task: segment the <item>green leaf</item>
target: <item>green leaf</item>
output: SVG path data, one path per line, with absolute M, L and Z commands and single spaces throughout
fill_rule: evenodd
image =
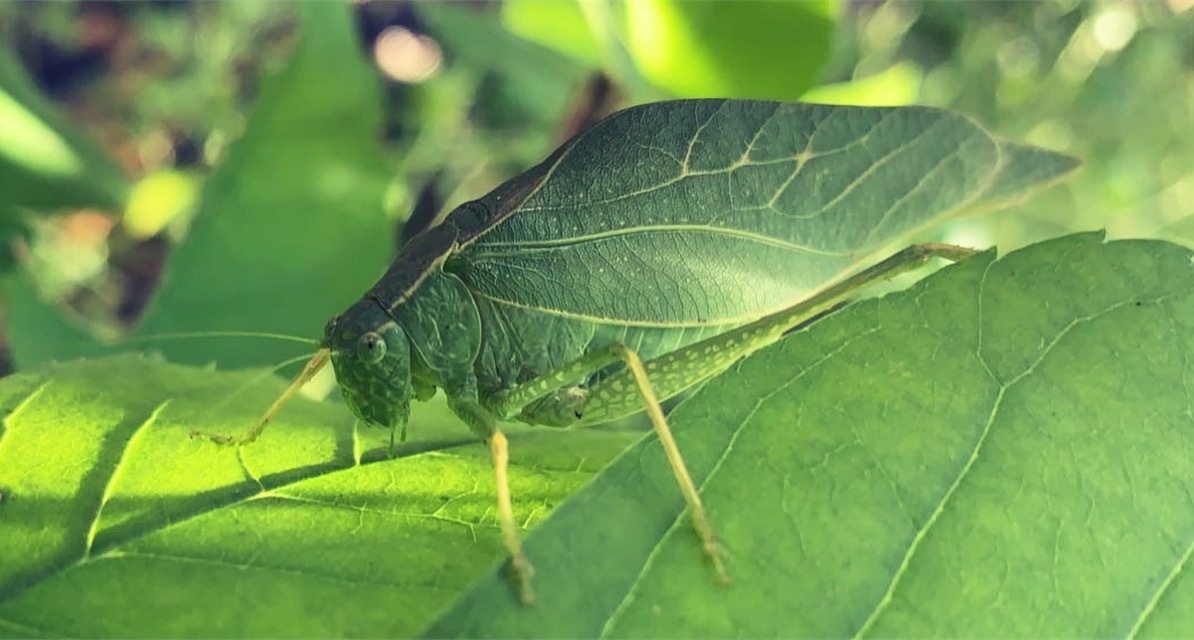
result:
M 1041 243 L 995 261 L 991 252 L 942 270 L 906 291 L 855 304 L 755 355 L 710 383 L 672 412 L 672 426 L 726 550 L 733 584 L 725 589 L 714 584 L 657 441 L 652 437 L 631 449 L 529 535 L 525 551 L 536 567 L 538 607 L 518 608 L 495 575 L 476 586 L 431 628 L 431 636 L 542 637 L 847 637 L 1033 637 L 1188 636 L 1194 633 L 1194 583 L 1185 576 L 1194 544 L 1194 411 L 1189 384 L 1194 377 L 1194 278 L 1189 250 L 1155 240 L 1104 243 L 1098 233 Z
M 210 330 L 268 331 L 317 339 L 330 314 L 358 297 L 364 285 L 382 273 L 393 249 L 393 230 L 381 207 L 393 164 L 380 150 L 380 88 L 376 75 L 360 51 L 349 5 L 334 3 L 304 3 L 302 36 L 287 68 L 265 84 L 243 134 L 203 187 L 200 206 L 188 237 L 172 255 L 160 293 L 151 306 L 137 335 Z M 172 361 L 197 363 L 215 361 L 224 366 L 258 364 L 296 355 L 292 347 L 259 341 L 174 341 L 161 345 Z
M 63 353 L 84 353 L 97 349 L 95 336 L 64 315 L 63 310 L 41 297 L 30 273 L 19 267 L 0 277 L 0 291 L 5 309 L 5 330 L 12 346 L 13 363 L 19 371 L 52 360 Z
M 511 32 L 529 40 L 566 54 L 593 67 L 600 67 L 602 60 L 601 49 L 590 28 L 580 4 L 577 0 L 508 0 L 501 5 L 501 22 Z
M 924 73 L 915 62 L 903 61 L 875 74 L 841 83 L 820 85 L 809 90 L 801 97 L 803 101 L 825 104 L 840 104 L 862 106 L 896 106 L 917 104 Z
M 963 209 L 994 201 L 1056 179 L 1074 168 L 1076 160 L 1054 152 L 1001 141 L 963 115 L 927 108 L 867 108 L 736 100 L 690 100 L 647 104 L 617 113 L 578 136 L 514 184 L 529 185 L 525 198 L 512 207 L 507 190 L 498 190 L 480 201 L 491 211 L 509 212 L 459 254 L 468 264 L 462 279 L 478 294 L 500 306 L 621 325 L 683 327 L 747 321 L 794 304 L 824 284 L 875 259 L 877 250 L 901 243 Z
M 7 46 L 0 45 L 0 186 L 0 217 L 11 216 L 20 208 L 29 208 L 47 212 L 73 207 L 96 206 L 118 211 L 123 204 L 128 186 L 119 167 L 95 142 L 73 127 L 38 90 L 23 70 L 19 61 Z
M 391 172 L 391 160 L 379 150 L 380 98 L 376 75 L 359 50 L 349 6 L 332 3 L 300 4 L 305 26 L 301 36 L 287 68 L 266 81 L 243 134 L 203 186 L 200 205 L 186 240 L 173 251 L 161 287 L 134 336 L 213 331 L 261 331 L 316 339 L 331 313 L 359 296 L 363 285 L 383 272 L 393 248 L 393 227 L 381 208 Z M 8 329 L 15 356 L 22 366 L 105 352 L 108 348 L 62 320 L 40 321 L 46 315 L 27 287 L 8 285 L 12 303 L 39 306 L 20 313 Z M 182 340 L 154 343 L 174 361 L 196 363 L 217 362 L 227 367 L 275 362 L 297 355 L 302 349 L 278 340 Z
M 408 636 L 427 624 L 456 594 L 494 564 L 501 553 L 488 451 L 438 403 L 419 406 L 412 423 L 413 440 L 400 447 L 396 460 L 383 456 L 386 432 L 364 431 L 355 437 L 345 408 L 297 398 L 256 444 L 238 452 L 186 437 L 191 430 L 242 431 L 283 387 L 267 370 L 227 374 L 123 356 L 64 365 L 0 380 L 0 492 L 4 544 L 0 545 L 0 635 L 114 637 L 215 636 Z M 511 436 L 512 474 L 519 521 L 530 525 L 641 434 L 634 432 L 565 432 L 548 430 Z
M 794 100 L 815 84 L 829 53 L 835 22 L 835 4 L 829 1 L 769 1 L 765 0 L 690 2 L 675 0 L 642 0 L 625 4 L 627 46 L 639 70 L 654 84 L 681 97 L 725 97 Z
M 472 117 L 487 126 L 482 138 L 490 138 L 497 132 L 497 142 L 504 154 L 513 154 L 513 159 L 524 167 L 542 157 L 543 148 L 556 141 L 557 128 L 575 106 L 576 92 L 589 75 L 589 70 L 574 60 L 515 36 L 500 26 L 496 15 L 486 13 L 484 7 L 446 3 L 427 2 L 414 5 L 421 20 L 426 21 L 451 57 L 460 62 L 451 68 L 459 73 L 472 73 L 479 85 Z M 535 143 L 533 157 L 524 158 L 522 141 L 528 138 Z M 568 2 L 549 2 L 555 12 Z M 508 130 L 515 135 L 501 136 L 503 130 Z M 533 125 L 536 131 L 528 131 L 528 125 Z

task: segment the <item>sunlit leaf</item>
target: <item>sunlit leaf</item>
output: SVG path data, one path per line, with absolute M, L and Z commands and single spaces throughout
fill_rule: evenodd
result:
M 829 1 L 718 0 L 705 2 L 685 2 L 678 0 L 642 0 L 625 4 L 627 45 L 640 71 L 654 84 L 681 97 L 727 97 L 795 100 L 815 83 L 828 56 L 835 23 L 835 4 Z
M 672 413 L 671 423 L 727 553 L 733 585 L 719 588 L 705 563 L 659 444 L 652 437 L 629 451 L 530 535 L 526 551 L 537 570 L 538 606 L 519 607 L 496 574 L 472 590 L 429 631 L 432 637 L 1021 637 L 1176 637 L 1194 634 L 1194 582 L 1183 578 L 1194 544 L 1194 416 L 1188 384 L 1194 370 L 1187 355 L 1194 347 L 1194 281 L 1190 251 L 1162 242 L 1126 241 L 1103 244 L 1100 236 L 1087 234 L 1044 243 L 994 261 L 990 252 L 945 269 L 905 292 L 856 304 L 757 354 L 704 387 Z
M 61 366 L 0 380 L 0 491 L 4 544 L 0 546 L 0 636 L 162 637 L 167 636 L 393 636 L 413 634 L 501 556 L 488 451 L 437 402 L 415 412 L 410 440 L 391 461 L 385 455 L 387 432 L 355 431 L 344 407 L 297 399 L 257 444 L 240 452 L 186 437 L 192 429 L 236 432 L 245 429 L 283 386 L 268 370 L 226 374 L 124 356 Z M 512 435 L 512 479 L 520 522 L 531 525 L 640 434 L 635 432 L 546 432 Z

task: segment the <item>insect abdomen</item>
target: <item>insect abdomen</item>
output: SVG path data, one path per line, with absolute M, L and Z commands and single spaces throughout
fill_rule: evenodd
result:
M 629 326 L 550 314 L 497 302 L 475 295 L 483 327 L 483 340 L 475 368 L 481 395 L 506 390 L 522 382 L 551 373 L 590 351 L 616 343 L 622 343 L 632 348 L 644 359 L 650 359 L 725 331 L 730 327 L 719 325 L 692 327 L 651 327 Z M 608 370 L 597 373 L 588 380 L 575 381 L 579 387 L 622 366 L 615 365 Z

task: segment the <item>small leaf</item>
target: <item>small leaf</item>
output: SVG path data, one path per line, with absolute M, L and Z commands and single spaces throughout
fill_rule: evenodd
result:
M 488 451 L 439 402 L 418 406 L 411 425 L 412 437 L 391 461 L 383 455 L 387 432 L 365 430 L 355 437 L 345 408 L 296 398 L 258 442 L 239 451 L 186 437 L 191 430 L 242 432 L 283 387 L 268 370 L 226 374 L 124 356 L 64 365 L 0 380 L 0 527 L 0 635 L 114 637 L 213 636 L 324 637 L 409 635 L 426 625 L 455 595 L 492 566 L 502 554 Z M 642 433 L 545 431 L 512 435 L 512 480 L 519 522 L 529 526 Z
M 9 216 L 19 208 L 30 208 L 44 212 L 89 206 L 120 210 L 127 186 L 119 167 L 97 144 L 72 126 L 39 91 L 23 70 L 19 61 L 7 46 L 0 45 L 0 185 L 0 217 Z
M 158 233 L 174 220 L 190 215 L 196 204 L 199 184 L 196 178 L 180 171 L 164 170 L 147 175 L 139 180 L 132 188 L 124 213 L 123 222 L 126 232 L 133 238 L 144 239 Z
M 878 73 L 844 82 L 817 86 L 805 93 L 800 99 L 811 103 L 865 106 L 898 106 L 915 104 L 918 100 L 924 73 L 915 62 L 905 61 L 896 64 Z
M 696 2 L 672 0 L 640 0 L 625 4 L 627 45 L 640 71 L 656 85 L 681 97 L 722 97 L 794 100 L 814 85 L 828 56 L 834 29 L 834 4 L 826 0 L 786 2 L 752 0 Z
M 1042 243 L 995 261 L 989 252 L 939 272 L 908 290 L 853 305 L 762 351 L 711 382 L 672 412 L 672 426 L 729 557 L 730 588 L 715 586 L 657 441 L 651 437 L 629 451 L 530 534 L 525 550 L 537 569 L 538 607 L 521 609 L 502 596 L 507 586 L 493 575 L 441 616 L 430 636 L 508 637 L 1020 637 L 1188 636 L 1194 633 L 1194 583 L 1185 578 L 1194 544 L 1194 419 L 1189 382 L 1194 378 L 1194 279 L 1190 251 L 1161 241 L 1104 242 L 1096 233 Z
M 580 4 L 577 0 L 508 0 L 501 5 L 501 22 L 508 30 L 520 36 L 571 56 L 582 62 L 594 67 L 600 66 L 602 57 L 601 50 L 587 22 Z

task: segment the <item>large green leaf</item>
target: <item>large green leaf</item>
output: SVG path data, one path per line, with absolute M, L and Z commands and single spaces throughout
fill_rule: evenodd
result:
M 512 184 L 530 193 L 515 206 L 507 188 L 489 195 L 482 204 L 506 216 L 463 250 L 463 279 L 475 292 L 502 305 L 613 323 L 684 327 L 749 320 L 796 303 L 818 287 L 874 258 L 877 249 L 893 245 L 967 207 L 992 204 L 1070 172 L 1077 161 L 1061 154 L 998 140 L 965 116 L 929 108 L 866 108 L 733 100 L 690 100 L 648 104 L 615 114 L 573 139 L 551 158 Z
M 0 492 L 0 636 L 162 637 L 167 636 L 388 636 L 413 634 L 499 558 L 501 546 L 494 519 L 492 473 L 486 449 L 438 403 L 422 405 L 415 415 L 411 440 L 390 460 L 381 453 L 387 433 L 369 430 L 355 436 L 345 408 L 298 399 L 257 444 L 240 452 L 186 438 L 191 429 L 242 431 L 283 386 L 269 371 L 227 374 L 123 356 L 65 365 L 0 380 Z M 520 522 L 530 525 L 640 434 L 636 432 L 543 432 L 512 436 L 512 480 Z
M 672 425 L 726 549 L 733 585 L 718 588 L 704 563 L 658 443 L 652 438 L 636 446 L 535 530 L 527 540 L 527 555 L 535 563 L 539 606 L 521 609 L 496 576 L 479 584 L 431 629 L 434 636 L 547 637 L 823 637 L 868 636 L 1031 637 L 1188 636 L 1194 633 L 1194 588 L 1187 571 L 1194 544 L 1194 422 L 1190 383 L 1194 376 L 1194 277 L 1189 250 L 1157 241 L 1122 241 L 1105 244 L 1096 233 L 1039 244 L 996 261 L 990 252 L 943 270 L 905 292 L 856 304 L 750 358 L 709 384 L 673 412 Z
M 265 84 L 244 132 L 204 186 L 201 205 L 187 239 L 173 252 L 161 291 L 147 313 L 139 335 L 216 329 L 269 331 L 318 338 L 327 317 L 359 296 L 364 284 L 381 274 L 393 249 L 392 225 L 383 214 L 383 199 L 393 162 L 380 150 L 380 88 L 376 75 L 360 51 L 349 6 L 339 3 L 303 3 L 303 34 L 288 67 Z M 222 365 L 258 364 L 294 354 L 283 346 L 264 342 L 177 341 L 162 345 L 171 359 L 184 362 L 218 362 Z
M 97 347 L 95 336 L 75 321 L 65 316 L 63 310 L 41 297 L 31 274 L 24 269 L 18 268 L 0 278 L 0 287 L 5 313 L 5 329 L 11 346 L 14 365 L 20 370 L 51 360 L 64 354 L 93 352 Z
M 642 0 L 625 4 L 626 41 L 637 67 L 654 84 L 681 97 L 726 97 L 794 100 L 815 84 L 828 57 L 834 29 L 836 5 L 833 1 L 716 0 L 705 2 L 686 2 L 678 0 Z

